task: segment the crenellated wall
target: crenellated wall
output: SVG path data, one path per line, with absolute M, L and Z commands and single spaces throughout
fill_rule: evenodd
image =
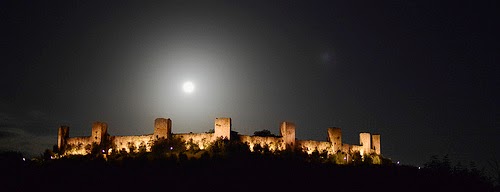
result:
M 321 153 L 325 151 L 330 155 L 340 152 L 345 155 L 346 161 L 350 158 L 349 154 L 355 153 L 366 154 L 375 153 L 380 155 L 380 134 L 360 133 L 360 145 L 351 145 L 342 143 L 341 128 L 328 128 L 328 141 L 298 140 L 295 137 L 296 124 L 289 122 L 282 122 L 280 125 L 280 136 L 256 136 L 238 135 L 238 138 L 231 138 L 231 118 L 216 118 L 214 125 L 214 133 L 179 133 L 175 134 L 171 133 L 172 127 L 171 119 L 157 118 L 154 124 L 154 133 L 145 135 L 131 136 L 109 136 L 107 133 L 107 124 L 102 122 L 95 122 L 92 126 L 92 136 L 86 137 L 69 137 L 69 127 L 65 126 L 61 126 L 58 130 L 58 145 L 59 149 L 65 149 L 65 155 L 84 155 L 90 153 L 90 148 L 93 143 L 99 144 L 109 139 L 111 148 L 107 151 L 108 153 L 124 151 L 128 153 L 143 150 L 149 152 L 155 141 L 161 138 L 171 139 L 169 138 L 179 139 L 185 142 L 187 150 L 193 147 L 201 150 L 205 149 L 218 138 L 236 139 L 248 145 L 252 152 L 255 146 L 268 147 L 270 151 L 279 151 L 287 149 L 289 147 L 293 149 L 299 148 L 311 155 L 316 150 Z

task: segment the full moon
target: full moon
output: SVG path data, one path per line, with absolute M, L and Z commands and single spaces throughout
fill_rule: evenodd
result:
M 188 81 L 189 82 L 185 82 L 183 85 L 183 91 L 187 93 L 191 93 L 193 92 L 195 87 L 193 83 Z

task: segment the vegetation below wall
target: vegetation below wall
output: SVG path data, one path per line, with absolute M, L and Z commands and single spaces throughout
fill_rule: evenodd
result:
M 161 190 L 168 191 L 281 191 L 285 190 L 294 191 L 301 189 L 308 191 L 470 191 L 494 191 L 492 180 L 484 176 L 483 172 L 472 167 L 451 166 L 447 158 L 434 157 L 422 168 L 394 164 L 386 159 L 382 165 L 373 165 L 367 160 L 345 165 L 336 164 L 333 157 L 324 157 L 320 153 L 308 155 L 300 150 L 289 150 L 273 153 L 265 150 L 250 152 L 247 145 L 236 141 L 218 140 L 206 150 L 200 150 L 195 148 L 187 149 L 174 140 L 164 140 L 155 144 L 151 152 L 140 152 L 131 154 L 119 153 L 105 156 L 96 149 L 92 155 L 82 156 L 71 156 L 59 159 L 32 161 L 22 161 L 20 156 L 15 153 L 8 154 L 1 158 L 1 172 L 6 191 L 26 191 L 35 187 L 40 190 L 61 191 L 73 190 L 82 191 L 94 190 L 101 191 Z

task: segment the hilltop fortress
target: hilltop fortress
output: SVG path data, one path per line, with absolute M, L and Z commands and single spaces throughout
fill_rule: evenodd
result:
M 171 119 L 161 118 L 156 118 L 154 124 L 154 131 L 152 134 L 131 136 L 110 136 L 107 131 L 108 127 L 106 123 L 100 122 L 94 122 L 92 126 L 92 132 L 91 136 L 81 137 L 69 137 L 69 126 L 61 126 L 58 131 L 58 135 L 57 146 L 62 155 L 84 155 L 88 154 L 93 143 L 98 144 L 105 142 L 110 142 L 111 146 L 106 153 L 110 153 L 116 150 L 118 151 L 135 152 L 142 148 L 149 152 L 155 141 L 162 138 L 167 139 L 175 138 L 179 139 L 185 143 L 187 148 L 196 145 L 201 149 L 205 149 L 217 139 L 221 139 L 238 140 L 248 145 L 252 152 L 255 146 L 268 147 L 270 151 L 281 151 L 289 148 L 296 149 L 298 148 L 310 154 L 314 151 L 329 153 L 328 155 L 341 153 L 345 155 L 345 160 L 355 153 L 362 155 L 367 155 L 373 153 L 381 155 L 380 140 L 380 135 L 363 132 L 359 134 L 360 141 L 359 145 L 349 144 L 342 143 L 342 137 L 341 128 L 327 128 L 328 141 L 300 140 L 296 139 L 295 132 L 296 128 L 294 123 L 288 122 L 282 122 L 280 125 L 280 136 L 263 136 L 231 135 L 231 118 L 216 118 L 215 120 L 213 133 L 172 133 L 172 123 Z

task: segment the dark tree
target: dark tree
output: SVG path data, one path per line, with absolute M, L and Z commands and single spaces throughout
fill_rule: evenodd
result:
M 276 135 L 272 134 L 269 130 L 265 129 L 260 131 L 256 131 L 254 132 L 254 136 L 270 137 L 276 137 Z
M 51 160 L 54 155 L 55 155 L 54 152 L 49 149 L 46 149 L 43 154 L 43 160 Z
M 352 153 L 352 155 L 351 159 L 353 160 L 350 162 L 354 164 L 352 165 L 358 165 L 362 164 L 362 157 L 360 153 L 359 152 L 356 152 Z
M 151 149 L 152 154 L 156 156 L 157 157 L 163 157 L 168 154 L 175 153 L 183 152 L 186 151 L 185 143 L 179 138 L 172 138 L 166 139 L 162 138 L 155 141 Z

